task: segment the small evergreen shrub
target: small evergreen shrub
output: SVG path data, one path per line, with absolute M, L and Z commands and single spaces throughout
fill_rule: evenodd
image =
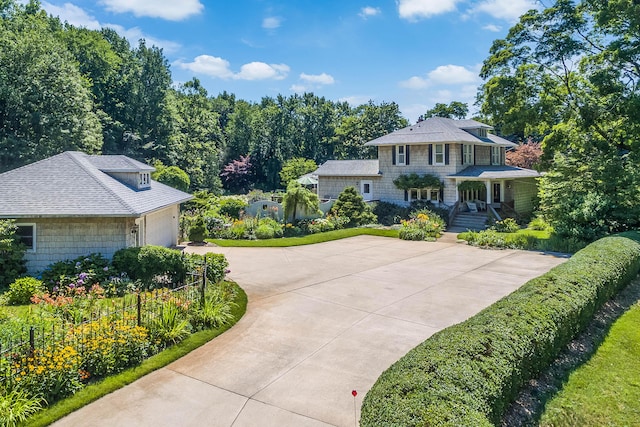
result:
M 9 286 L 9 290 L 6 294 L 8 305 L 25 305 L 30 303 L 32 296 L 44 290 L 44 286 L 41 280 L 31 277 L 18 278 Z
M 270 227 L 267 225 L 260 225 L 256 228 L 255 233 L 255 235 L 257 239 L 270 239 L 274 238 L 274 230 Z
M 355 187 L 349 186 L 342 191 L 331 210 L 331 214 L 335 216 L 349 218 L 348 226 L 352 227 L 356 226 L 369 224 L 378 222 L 375 215 L 372 211 L 371 206 L 366 203 L 361 195 L 357 193 Z
M 202 216 L 198 216 L 195 220 L 191 225 L 189 229 L 188 237 L 191 242 L 202 242 L 205 240 L 207 231 L 204 218 Z
M 519 289 L 466 321 L 440 331 L 409 352 L 381 375 L 364 398 L 360 426 L 425 426 L 429 425 L 488 426 L 499 425 L 502 414 L 517 394 L 520 388 L 552 362 L 571 339 L 589 323 L 598 308 L 636 277 L 640 269 L 640 232 L 629 232 L 596 241 L 575 254 L 570 260 L 555 267 L 545 274 L 528 282 Z

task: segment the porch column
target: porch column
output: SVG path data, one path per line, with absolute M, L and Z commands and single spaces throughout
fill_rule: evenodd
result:
M 492 192 L 490 179 L 485 181 L 486 193 L 486 201 L 488 207 L 492 202 Z
M 459 202 L 460 199 L 458 187 L 459 182 L 458 179 L 455 179 L 455 202 Z

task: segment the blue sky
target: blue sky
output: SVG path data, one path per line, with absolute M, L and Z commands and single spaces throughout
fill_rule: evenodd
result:
M 135 44 L 140 37 L 162 48 L 170 64 L 174 81 L 178 83 L 198 77 L 212 96 L 226 90 L 247 101 L 259 101 L 263 96 L 288 95 L 309 91 L 334 101 L 341 100 L 357 105 L 369 101 L 398 103 L 404 116 L 412 121 L 437 102 L 463 101 L 472 104 L 480 81 L 478 75 L 482 62 L 487 56 L 493 40 L 503 37 L 522 13 L 537 6 L 534 0 L 336 0 L 309 1 L 241 0 L 51 0 L 41 2 L 46 11 L 74 25 L 95 29 L 105 26 L 111 27 Z

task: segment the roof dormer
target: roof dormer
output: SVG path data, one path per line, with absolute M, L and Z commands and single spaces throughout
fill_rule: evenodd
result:
M 124 156 L 113 155 L 111 156 L 91 156 L 92 163 L 101 171 L 116 179 L 124 184 L 137 190 L 146 190 L 151 188 L 151 179 L 150 174 L 156 169 L 151 166 L 147 165 Z

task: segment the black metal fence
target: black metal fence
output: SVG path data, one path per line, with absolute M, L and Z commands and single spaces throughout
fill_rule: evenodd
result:
M 156 319 L 163 314 L 168 302 L 178 303 L 186 305 L 204 303 L 207 284 L 206 264 L 198 271 L 190 273 L 185 283 L 164 288 L 127 294 L 108 306 L 100 305 L 93 311 L 82 313 L 67 312 L 66 315 L 56 316 L 37 326 L 24 326 L 0 339 L 0 385 L 14 382 L 21 369 L 33 362 L 35 354 L 44 355 L 53 348 L 73 347 L 80 356 L 87 350 L 85 346 L 87 342 L 92 342 L 103 329 L 90 327 L 91 325 L 107 323 L 113 325 L 132 327 L 147 327 Z M 151 347 L 147 357 L 163 347 Z

